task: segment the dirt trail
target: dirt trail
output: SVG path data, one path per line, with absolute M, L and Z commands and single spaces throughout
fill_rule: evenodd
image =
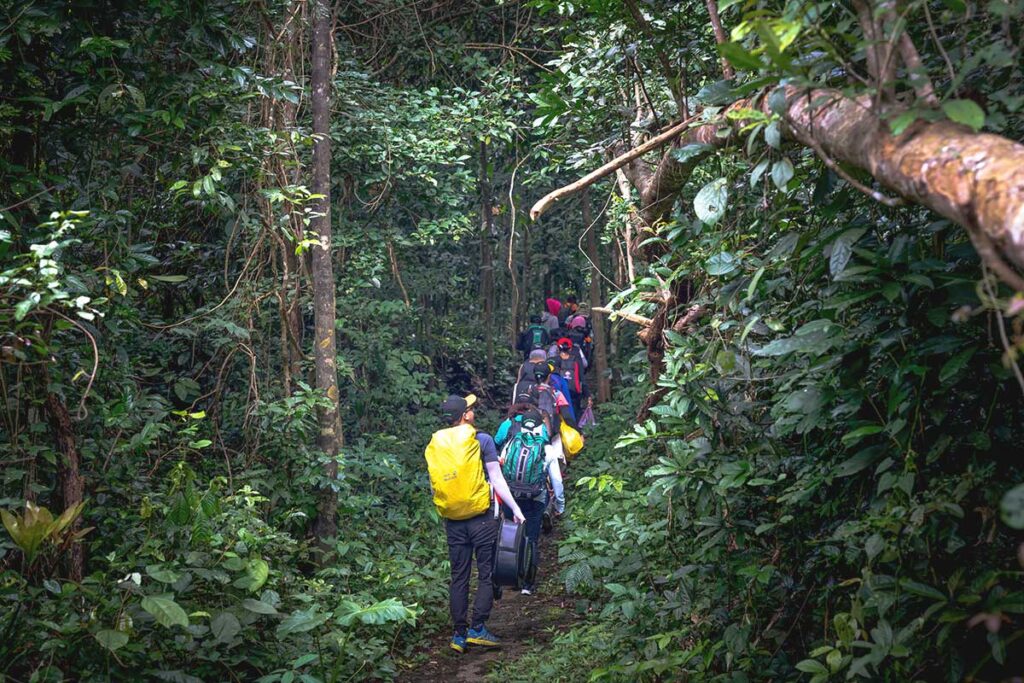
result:
M 486 675 L 497 663 L 514 660 L 537 645 L 548 642 L 559 632 L 567 629 L 576 619 L 572 600 L 566 596 L 559 578 L 560 569 L 557 560 L 557 544 L 559 533 L 557 526 L 554 532 L 541 536 L 541 564 L 539 572 L 540 588 L 536 595 L 528 596 L 506 589 L 503 598 L 495 603 L 488 626 L 502 641 L 501 647 L 489 648 L 470 645 L 466 652 L 460 655 L 449 648 L 450 632 L 446 630 L 433 637 L 425 650 L 427 660 L 415 668 L 400 675 L 397 680 L 402 683 L 461 682 L 480 683 Z

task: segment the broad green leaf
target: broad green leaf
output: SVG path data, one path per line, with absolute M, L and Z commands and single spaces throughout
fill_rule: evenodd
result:
M 171 283 L 179 283 L 187 281 L 188 277 L 184 275 L 150 275 L 149 279 L 162 282 Z
M 306 610 L 298 610 L 287 616 L 277 628 L 276 633 L 279 639 L 291 634 L 305 632 L 309 631 L 325 623 L 330 618 L 331 613 L 323 613 L 318 611 L 314 606 Z
M 1003 496 L 1000 505 L 1001 518 L 1006 525 L 1015 530 L 1024 530 L 1024 482 L 1007 491 Z
M 728 202 L 728 193 L 727 182 L 725 178 L 719 178 L 708 183 L 699 191 L 694 200 L 694 207 L 697 217 L 704 223 L 710 225 L 714 224 L 724 215 Z
M 888 121 L 891 133 L 894 135 L 899 135 L 915 121 L 919 118 L 918 112 L 912 109 L 903 112 Z
M 839 464 L 834 471 L 835 476 L 840 477 L 845 477 L 856 473 L 870 466 L 879 456 L 879 450 L 876 448 L 868 448 L 861 451 Z
M 102 647 L 112 652 L 126 645 L 129 641 L 129 637 L 126 633 L 117 630 L 105 629 L 94 634 L 94 638 L 99 642 Z
M 706 271 L 708 275 L 715 276 L 720 276 L 728 274 L 732 272 L 738 268 L 740 261 L 734 254 L 727 252 L 722 252 L 709 258 L 706 265 Z
M 269 615 L 273 615 L 278 613 L 275 607 L 262 601 L 251 598 L 247 598 L 242 601 L 241 606 L 250 611 L 261 614 Z
M 218 613 L 211 621 L 210 626 L 211 632 L 218 642 L 225 643 L 230 642 L 241 630 L 241 624 L 235 615 L 227 611 Z
M 816 660 L 810 659 L 804 659 L 796 664 L 796 668 L 800 671 L 815 674 L 822 673 L 827 674 L 828 670 L 826 666 Z
M 15 305 L 14 311 L 15 315 L 14 316 L 16 321 L 20 321 L 26 317 L 33 307 L 34 308 L 41 300 L 41 295 L 36 292 L 32 292 L 30 295 Z
M 741 45 L 735 42 L 728 42 L 717 45 L 718 50 L 721 56 L 725 58 L 731 65 L 738 69 L 757 71 L 764 67 L 759 59 L 745 50 Z
M 985 112 L 978 104 L 971 100 L 961 99 L 959 100 L 950 100 L 942 103 L 942 111 L 950 120 L 967 126 L 976 131 L 980 130 L 984 126 L 985 120 Z
M 415 613 L 395 598 L 390 598 L 364 608 L 356 603 L 349 600 L 343 600 L 336 612 L 336 621 L 343 626 L 349 626 L 357 620 L 364 624 L 372 624 L 377 625 L 393 621 L 412 621 Z
M 842 442 L 846 445 L 850 445 L 859 441 L 866 437 L 883 431 L 884 427 L 879 425 L 866 425 L 857 428 L 846 434 L 842 437 Z
M 943 602 L 948 601 L 948 596 L 936 589 L 928 585 L 903 578 L 900 582 L 900 586 L 907 592 L 920 597 L 926 597 L 936 601 Z
M 245 589 L 254 592 L 261 588 L 267 580 L 269 576 L 269 565 L 262 558 L 250 558 L 245 565 L 245 575 L 235 580 L 232 585 L 237 588 Z
M 672 150 L 671 154 L 674 159 L 680 163 L 684 163 L 698 156 L 705 154 L 713 149 L 712 145 L 702 144 L 688 144 Z
M 180 578 L 180 574 L 172 569 L 161 565 L 148 565 L 145 570 L 147 575 L 163 583 L 172 584 L 176 582 Z
M 773 182 L 780 191 L 786 191 L 788 183 L 794 175 L 794 169 L 792 164 L 789 159 L 784 157 L 773 164 L 771 175 Z
M 949 381 L 958 375 L 967 364 L 977 350 L 973 346 L 958 353 L 951 358 L 944 364 L 939 373 L 940 382 L 944 384 L 949 384 Z
M 189 626 L 189 620 L 185 611 L 168 595 L 144 597 L 141 603 L 142 608 L 156 619 L 158 623 L 166 627 L 177 625 L 184 627 Z
M 854 228 L 845 231 L 838 236 L 831 246 L 830 261 L 829 265 L 831 274 L 833 278 L 838 278 L 845 269 L 852 255 L 852 247 L 856 242 L 864 233 L 867 230 L 863 228 Z

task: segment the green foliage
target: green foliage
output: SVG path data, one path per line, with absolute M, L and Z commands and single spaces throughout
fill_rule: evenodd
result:
M 6 510 L 0 510 L 0 516 L 7 531 L 18 548 L 23 553 L 28 572 L 39 554 L 45 550 L 58 551 L 67 544 L 79 542 L 91 529 L 86 529 L 73 532 L 68 528 L 80 515 L 85 505 L 84 501 L 68 508 L 55 519 L 47 508 L 38 506 L 30 501 L 26 501 L 24 514 L 18 515 Z

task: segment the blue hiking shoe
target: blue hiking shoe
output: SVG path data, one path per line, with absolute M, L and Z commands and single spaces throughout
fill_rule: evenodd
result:
M 454 633 L 450 642 L 450 648 L 462 654 L 466 650 L 467 644 L 467 638 L 465 634 Z
M 480 626 L 469 629 L 466 639 L 468 643 L 485 646 L 496 646 L 500 645 L 500 639 L 492 633 L 488 631 L 485 625 L 481 624 Z

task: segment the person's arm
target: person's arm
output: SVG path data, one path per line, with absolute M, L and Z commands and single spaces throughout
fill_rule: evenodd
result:
M 494 437 L 495 446 L 500 449 L 504 444 L 508 437 L 508 432 L 512 422 L 511 418 L 505 420 L 499 427 Z
M 546 459 L 547 461 L 547 473 L 552 488 L 555 504 L 556 513 L 560 515 L 564 513 L 565 507 L 565 502 L 564 487 L 559 462 L 557 457 L 550 457 Z
M 512 510 L 514 520 L 518 523 L 525 523 L 525 518 L 521 510 L 513 497 L 503 476 L 500 465 L 495 461 L 487 461 L 486 466 L 488 477 L 491 484 L 501 501 Z

